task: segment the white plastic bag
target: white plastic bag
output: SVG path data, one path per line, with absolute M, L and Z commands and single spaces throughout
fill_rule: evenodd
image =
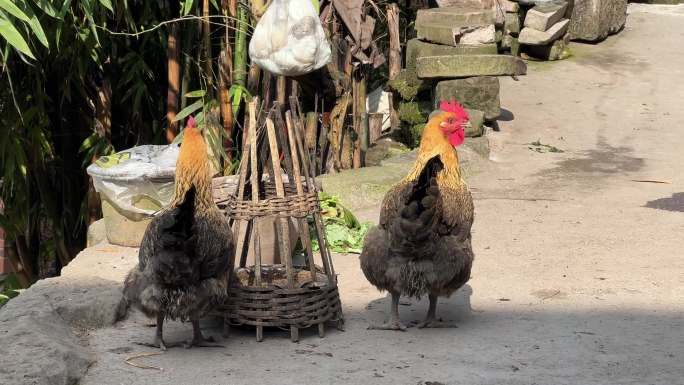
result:
M 152 145 L 145 145 L 129 149 L 110 156 L 101 157 L 87 168 L 87 172 L 93 179 L 93 184 L 97 192 L 114 206 L 129 213 L 151 215 L 161 208 L 169 205 L 174 193 L 174 178 L 176 163 L 179 152 L 179 145 L 171 145 L 160 146 Z
M 306 74 L 322 67 L 330 61 L 331 49 L 319 19 L 318 14 L 310 0 L 274 0 L 259 21 L 253 33 L 249 46 L 249 56 L 259 67 L 276 75 L 294 76 Z

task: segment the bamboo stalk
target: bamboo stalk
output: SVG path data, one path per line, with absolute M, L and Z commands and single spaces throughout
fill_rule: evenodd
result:
M 277 85 L 276 94 L 277 100 L 280 105 L 285 105 L 287 97 L 287 78 L 284 76 L 278 76 L 277 79 Z
M 392 3 L 387 6 L 387 19 L 390 42 L 388 63 L 389 71 L 389 80 L 393 80 L 401 70 L 401 52 L 399 32 L 399 9 L 396 3 Z M 394 103 L 396 96 L 393 91 L 390 101 L 390 115 L 391 129 L 394 130 L 399 127 L 399 117 Z
M 228 160 L 232 159 L 232 154 L 233 140 L 232 140 L 234 120 L 232 106 L 229 94 L 230 74 L 230 66 L 226 63 L 229 63 L 227 50 L 226 46 L 221 53 L 219 63 L 219 103 L 223 126 L 225 140 L 223 144 L 227 155 Z M 224 175 L 226 175 L 226 170 L 224 170 Z
M 247 73 L 245 69 L 247 62 L 247 29 L 249 25 L 249 17 L 248 12 L 244 5 L 240 3 L 237 7 L 237 22 L 235 40 L 235 49 L 233 57 L 233 82 L 240 85 L 244 86 Z
M 361 104 L 365 105 L 365 100 L 361 100 L 361 96 L 359 90 L 360 80 L 358 70 L 356 76 L 353 76 L 353 112 L 352 116 L 353 122 L 353 132 L 355 133 L 355 137 L 354 143 L 350 143 L 353 147 L 353 168 L 360 168 L 362 164 L 361 147 L 360 143 L 361 135 L 361 124 L 360 120 L 361 112 Z
M 357 88 L 358 109 L 357 113 L 359 114 L 359 139 L 358 144 L 360 148 L 359 151 L 360 155 L 361 167 L 365 166 L 365 156 L 369 146 L 369 137 L 368 116 L 366 102 L 366 74 L 364 73 L 359 81 Z
M 167 108 L 167 114 L 168 126 L 166 132 L 166 138 L 168 143 L 172 142 L 178 133 L 178 129 L 179 123 L 174 121 L 178 110 L 178 100 L 180 88 L 180 52 L 179 41 L 180 31 L 179 24 L 175 23 L 170 25 L 167 43 L 168 77 Z
M 213 70 L 212 61 L 213 59 L 211 49 L 211 39 L 210 41 L 211 28 L 209 20 L 209 0 L 203 0 L 202 13 L 203 11 L 203 38 L 204 60 L 204 68 L 207 84 L 207 92 L 211 95 L 213 92 Z

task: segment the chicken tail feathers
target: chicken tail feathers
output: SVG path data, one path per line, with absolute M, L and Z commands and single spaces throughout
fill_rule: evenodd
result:
M 433 231 L 438 215 L 438 206 L 440 198 L 440 191 L 437 184 L 436 175 L 444 167 L 438 157 L 437 157 L 430 160 L 413 187 L 413 190 L 407 202 L 399 211 L 399 215 L 396 219 L 390 231 L 396 241 L 402 244 L 402 247 L 407 246 L 403 243 L 414 244 L 428 241 Z

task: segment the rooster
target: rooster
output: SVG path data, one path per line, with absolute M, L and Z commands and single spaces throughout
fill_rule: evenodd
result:
M 176 166 L 175 193 L 169 207 L 153 218 L 144 235 L 139 252 L 139 264 L 129 272 L 124 284 L 124 293 L 121 310 L 122 318 L 132 304 L 150 317 L 157 317 L 156 332 L 153 346 L 166 350 L 167 346 L 163 338 L 163 321 L 168 318 L 184 321 L 190 320 L 193 327 L 193 338 L 184 346 L 212 346 L 213 338 L 205 338 L 200 330 L 199 319 L 217 304 L 223 301 L 226 295 L 229 275 L 232 270 L 234 252 L 232 232 L 228 220 L 215 204 L 212 198 L 212 178 L 205 140 L 196 126 L 194 119 L 190 117 L 185 131 Z
M 474 210 L 471 194 L 461 175 L 456 147 L 463 143 L 465 137 L 464 126 L 468 121 L 467 112 L 456 102 L 441 102 L 440 108 L 431 115 L 422 135 L 417 158 L 410 173 L 401 181 L 390 189 L 383 199 L 379 225 L 367 234 L 360 259 L 361 267 L 367 279 L 380 290 L 387 290 L 391 295 L 390 320 L 383 325 L 371 325 L 370 329 L 407 330 L 399 319 L 398 306 L 401 295 L 418 298 L 427 294 L 430 302 L 427 317 L 418 327 L 449 327 L 436 318 L 436 307 L 439 296 L 449 296 L 468 281 L 474 256 L 471 245 L 471 226 L 473 222 Z

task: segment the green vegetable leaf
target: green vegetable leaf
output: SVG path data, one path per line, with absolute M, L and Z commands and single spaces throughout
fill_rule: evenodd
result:
M 26 55 L 34 59 L 36 58 L 31 51 L 28 45 L 24 39 L 19 32 L 9 20 L 4 20 L 0 19 L 0 35 L 11 45 L 16 49 Z

